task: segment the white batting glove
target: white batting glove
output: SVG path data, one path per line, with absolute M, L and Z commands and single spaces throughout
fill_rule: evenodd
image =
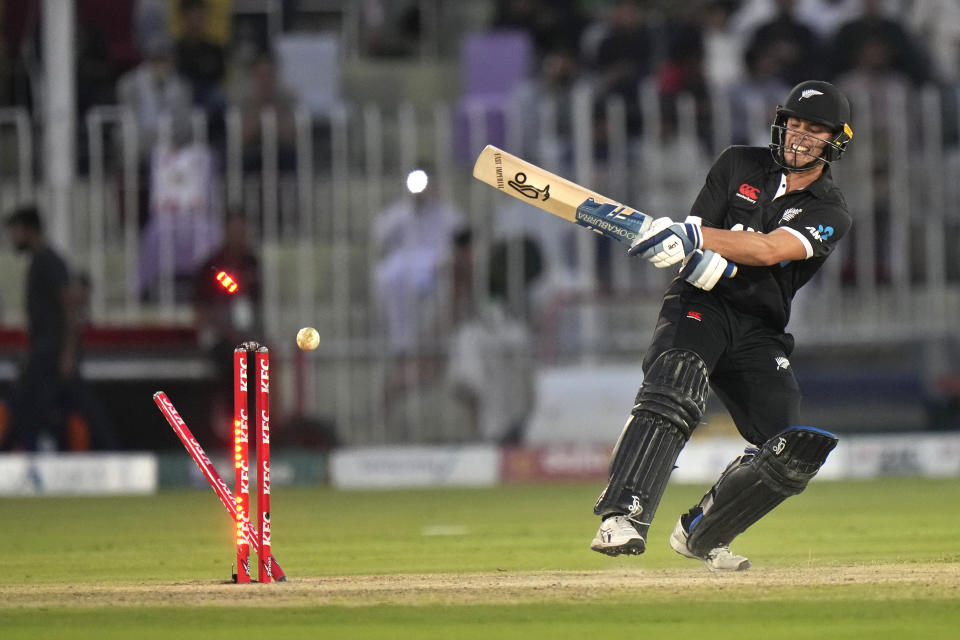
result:
M 649 240 L 675 223 L 670 217 L 660 217 L 651 222 L 644 232 L 638 233 L 628 250 L 628 254 L 632 256 L 637 256 L 649 260 L 653 253 L 650 249 L 649 244 Z
M 654 221 L 647 233 L 635 240 L 628 252 L 631 255 L 637 255 L 649 261 L 657 267 L 662 268 L 675 264 L 679 262 L 703 246 L 702 232 L 699 225 L 690 222 L 680 223 L 673 222 L 670 218 L 660 218 Z
M 735 269 L 731 269 L 728 261 L 719 254 L 711 250 L 696 250 L 689 255 L 684 262 L 679 275 L 698 288 L 708 291 L 712 289 L 724 275 L 732 275 L 728 272 L 736 273 Z

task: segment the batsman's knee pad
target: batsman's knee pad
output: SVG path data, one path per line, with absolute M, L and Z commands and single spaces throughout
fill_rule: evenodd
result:
M 699 422 L 704 412 L 708 390 L 708 372 L 705 364 L 699 355 L 691 351 L 673 349 L 664 352 L 652 363 L 637 396 L 633 413 L 641 409 L 662 416 L 688 437 Z
M 729 545 L 732 540 L 786 499 L 803 491 L 824 463 L 838 441 L 832 433 L 810 427 L 792 427 L 765 442 L 754 455 L 741 456 L 725 470 L 720 479 L 698 506 L 700 512 L 689 521 L 687 546 L 693 553 L 702 556 L 717 547 Z
M 604 516 L 616 513 L 626 514 L 641 524 L 649 524 L 662 495 L 679 453 L 703 414 L 708 389 L 707 368 L 701 357 L 690 351 L 675 349 L 664 352 L 651 364 L 636 398 L 636 403 L 616 445 L 611 462 L 608 485 L 595 505 L 594 514 Z

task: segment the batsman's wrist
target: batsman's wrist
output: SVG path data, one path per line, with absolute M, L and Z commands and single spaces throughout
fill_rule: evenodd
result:
M 684 228 L 686 233 L 693 245 L 693 250 L 699 250 L 703 249 L 703 234 L 700 225 L 689 222 L 684 222 Z

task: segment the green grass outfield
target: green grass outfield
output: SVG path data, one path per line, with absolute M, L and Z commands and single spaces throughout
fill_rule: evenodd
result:
M 276 487 L 273 496 L 273 550 L 291 580 L 277 585 L 225 585 L 232 566 L 231 523 L 212 491 L 168 491 L 152 497 L 0 499 L 2 558 L 0 562 L 0 636 L 4 638 L 236 638 L 240 635 L 285 638 L 602 638 L 604 634 L 648 638 L 960 638 L 960 480 L 890 479 L 866 482 L 814 482 L 804 495 L 793 498 L 736 541 L 734 549 L 752 558 L 754 568 L 740 574 L 716 575 L 670 551 L 666 541 L 678 513 L 697 500 L 705 487 L 670 485 L 653 528 L 647 555 L 609 559 L 587 549 L 597 524 L 590 511 L 600 485 L 531 485 L 478 489 L 359 492 Z

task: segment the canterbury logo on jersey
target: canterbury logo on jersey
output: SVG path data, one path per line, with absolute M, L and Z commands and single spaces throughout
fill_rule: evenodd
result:
M 753 186 L 743 182 L 740 186 L 736 196 L 747 201 L 752 204 L 756 204 L 759 198 L 760 192 L 759 188 Z

